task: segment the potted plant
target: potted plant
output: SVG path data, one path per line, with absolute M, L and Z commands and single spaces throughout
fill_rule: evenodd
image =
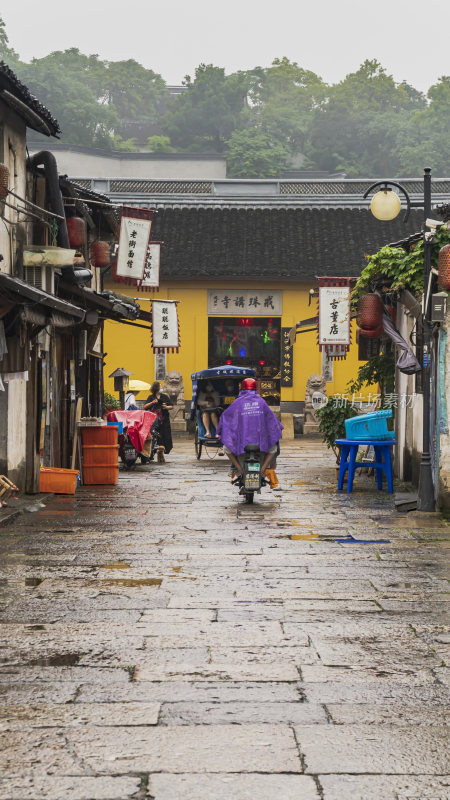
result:
M 116 410 L 120 410 L 120 404 L 118 400 L 112 395 L 104 391 L 104 409 L 105 413 Z
M 330 397 L 327 403 L 315 412 L 319 423 L 319 430 L 322 436 L 323 441 L 326 443 L 328 448 L 332 449 L 336 457 L 336 464 L 339 465 L 341 448 L 334 443 L 338 439 L 346 438 L 345 424 L 345 420 L 357 416 L 358 412 L 345 398 L 341 399 Z

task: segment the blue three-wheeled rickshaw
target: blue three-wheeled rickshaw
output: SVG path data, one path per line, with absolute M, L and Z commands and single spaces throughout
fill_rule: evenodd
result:
M 210 458 L 215 458 L 224 445 L 217 436 L 214 420 L 218 420 L 222 412 L 239 394 L 241 382 L 246 378 L 255 377 L 257 372 L 253 369 L 238 367 L 231 365 L 225 365 L 196 372 L 191 375 L 192 383 L 192 397 L 190 419 L 196 422 L 195 435 L 195 451 L 198 459 L 200 459 L 203 447 L 209 456 L 209 451 L 214 451 Z M 205 427 L 205 418 L 210 430 L 209 435 Z

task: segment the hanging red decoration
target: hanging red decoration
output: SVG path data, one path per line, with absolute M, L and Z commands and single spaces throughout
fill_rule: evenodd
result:
M 383 334 L 383 327 L 382 323 L 376 328 L 372 328 L 368 329 L 364 328 L 359 328 L 358 331 L 359 337 L 363 337 L 369 339 L 376 339 L 380 338 Z
M 9 174 L 9 170 L 5 163 L 0 163 L 0 199 L 4 199 L 8 194 Z
M 90 257 L 92 265 L 96 267 L 103 268 L 108 266 L 110 262 L 111 258 L 110 251 L 110 247 L 109 243 L 105 241 L 97 240 L 92 243 L 90 249 Z
M 374 293 L 370 293 L 361 297 L 358 304 L 358 314 L 357 321 L 359 326 L 363 331 L 366 330 L 371 331 L 379 328 L 382 323 L 382 303 L 380 297 Z
M 440 287 L 446 291 L 450 291 L 450 244 L 446 244 L 439 250 L 438 265 L 438 282 Z
M 70 246 L 76 249 L 83 247 L 86 242 L 86 225 L 84 219 L 79 217 L 70 217 L 66 219 Z

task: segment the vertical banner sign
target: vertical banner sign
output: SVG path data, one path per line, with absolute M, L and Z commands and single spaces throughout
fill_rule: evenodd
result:
M 142 280 L 138 283 L 138 288 L 145 290 L 152 288 L 158 288 L 160 280 L 160 266 L 161 246 L 161 242 L 150 242 L 148 248 L 147 256 Z
M 119 247 L 117 260 L 116 275 L 119 280 L 124 280 L 138 281 L 143 279 L 146 264 L 152 225 L 152 210 L 129 208 L 123 207 L 120 230 Z
M 319 278 L 319 337 L 318 341 L 320 350 L 325 348 L 328 359 L 336 359 L 345 358 L 350 346 L 350 278 Z
M 281 387 L 293 387 L 293 349 L 289 342 L 289 336 L 290 328 L 286 327 L 281 327 Z
M 177 309 L 177 301 L 152 300 L 152 336 L 153 350 L 156 353 L 169 349 L 178 350 L 179 344 L 179 333 Z

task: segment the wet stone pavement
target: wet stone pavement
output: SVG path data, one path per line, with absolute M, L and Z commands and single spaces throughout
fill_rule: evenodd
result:
M 75 498 L 54 496 L 42 510 L 20 515 L 10 526 L 1 529 L 0 648 L 0 800 L 273 800 L 442 800 L 450 798 L 448 721 L 450 644 L 448 626 L 450 527 L 439 516 L 395 513 L 392 499 L 366 475 L 356 477 L 354 494 L 337 493 L 333 458 L 318 441 L 304 439 L 283 446 L 279 469 L 281 490 L 264 490 L 253 506 L 245 506 L 227 481 L 224 459 L 195 461 L 192 441 L 179 441 L 164 465 L 153 464 L 121 475 L 118 487 L 80 487 Z

